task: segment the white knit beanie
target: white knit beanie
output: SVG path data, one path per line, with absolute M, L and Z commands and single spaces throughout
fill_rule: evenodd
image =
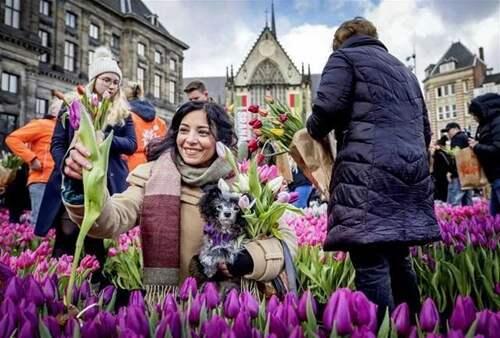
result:
M 111 52 L 108 48 L 104 47 L 98 47 L 95 51 L 92 63 L 89 66 L 89 80 L 91 81 L 99 75 L 105 73 L 109 72 L 117 74 L 121 81 L 122 77 L 122 73 L 117 63 L 113 58 L 113 56 Z

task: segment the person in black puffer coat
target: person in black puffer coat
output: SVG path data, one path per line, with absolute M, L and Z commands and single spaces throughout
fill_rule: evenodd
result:
M 469 111 L 474 117 L 479 124 L 476 135 L 476 140 L 470 140 L 469 144 L 478 158 L 491 185 L 492 190 L 491 193 L 490 210 L 492 215 L 500 214 L 500 95 L 491 93 L 476 97 L 470 104 Z
M 447 137 L 443 135 L 443 137 L 436 141 L 435 150 L 433 154 L 433 170 L 432 174 L 434 181 L 435 188 L 434 195 L 434 199 L 439 201 L 446 202 L 447 200 L 448 188 L 448 174 L 454 169 L 455 165 L 453 160 L 446 150 L 446 145 Z
M 337 156 L 332 175 L 328 213 L 328 234 L 324 246 L 325 251 L 348 250 L 356 272 L 355 284 L 357 289 L 365 293 L 368 298 L 378 305 L 378 318 L 382 319 L 388 306 L 391 311 L 398 303 L 407 302 L 413 314 L 419 311 L 420 303 L 416 275 L 411 265 L 408 246 L 427 243 L 441 239 L 434 211 L 433 184 L 429 169 L 429 147 L 431 139 L 431 132 L 424 100 L 417 79 L 402 63 L 389 53 L 384 45 L 377 37 L 377 30 L 370 21 L 358 17 L 343 23 L 335 33 L 333 47 L 334 51 L 324 68 L 312 113 L 307 122 L 307 130 L 314 139 L 321 140 L 334 129 L 337 141 Z

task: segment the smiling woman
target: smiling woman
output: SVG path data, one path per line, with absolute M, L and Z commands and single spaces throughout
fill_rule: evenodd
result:
M 108 197 L 102 212 L 89 234 L 98 238 L 114 237 L 128 230 L 140 221 L 144 263 L 144 283 L 148 290 L 165 290 L 169 286 L 177 286 L 179 282 L 188 276 L 190 264 L 199 253 L 203 242 L 203 222 L 200 214 L 199 203 L 203 190 L 218 182 L 220 178 L 227 178 L 233 175 L 231 167 L 224 159 L 216 155 L 216 142 L 220 142 L 230 148 L 235 148 L 236 138 L 232 123 L 224 108 L 214 103 L 197 101 L 191 101 L 180 106 L 174 116 L 166 138 L 153 141 L 148 147 L 148 163 L 138 166 L 128 177 L 129 188 L 125 192 Z M 280 240 L 271 237 L 263 240 L 252 241 L 246 244 L 233 265 L 220 262 L 218 276 L 223 279 L 231 276 L 266 281 L 274 279 L 282 271 L 284 263 L 283 247 Z M 70 153 L 68 160 L 73 167 L 82 167 L 89 164 L 85 156 L 86 149 L 78 144 Z M 67 198 L 65 204 L 70 216 L 75 222 L 80 223 L 84 212 L 84 207 L 71 202 L 72 198 Z M 291 251 L 295 253 L 296 241 L 294 233 L 289 228 L 281 230 L 284 240 Z M 64 186 L 63 197 L 71 196 L 71 185 Z M 68 174 L 69 178 L 78 179 L 78 175 Z M 147 287 L 155 284 L 154 288 Z M 155 286 L 164 286 L 164 289 Z

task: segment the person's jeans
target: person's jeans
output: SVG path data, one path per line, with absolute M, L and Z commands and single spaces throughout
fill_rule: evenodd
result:
M 454 206 L 460 205 L 464 206 L 473 204 L 472 198 L 473 192 L 472 190 L 461 190 L 460 182 L 458 178 L 452 178 L 451 182 L 448 185 L 448 194 L 447 203 L 448 203 Z
M 313 188 L 311 185 L 303 185 L 295 188 L 294 191 L 298 193 L 298 200 L 293 203 L 293 205 L 299 208 L 304 208 L 308 207 L 308 202 L 312 192 Z
M 491 215 L 496 216 L 494 215 L 500 214 L 500 179 L 495 179 L 491 184 L 491 192 L 490 207 L 490 211 Z
M 388 307 L 390 314 L 398 304 L 406 302 L 408 305 L 412 314 L 417 314 L 420 310 L 420 295 L 419 293 L 416 274 L 411 264 L 411 260 L 408 247 L 394 246 L 395 247 L 373 248 L 361 248 L 350 250 L 349 252 L 352 263 L 355 269 L 355 281 L 356 289 L 363 292 L 367 297 L 371 301 L 378 305 L 377 315 L 379 324 L 382 323 L 385 313 Z
M 28 186 L 28 187 L 30 195 L 31 205 L 31 223 L 33 226 L 36 224 L 40 208 L 46 185 L 46 183 L 33 183 Z

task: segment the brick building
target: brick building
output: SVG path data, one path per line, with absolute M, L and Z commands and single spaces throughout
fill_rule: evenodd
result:
M 1 44 L 0 55 L 1 88 L 0 93 L 0 145 L 7 133 L 36 117 L 40 117 L 47 112 L 53 88 L 63 91 L 72 90 L 76 84 L 88 82 L 88 67 L 97 46 L 107 45 L 120 63 L 124 78 L 142 82 L 144 86 L 147 99 L 152 101 L 160 115 L 168 119 L 173 115 L 176 106 L 182 99 L 182 75 L 183 53 L 189 46 L 172 35 L 159 23 L 156 14 L 152 13 L 140 0 L 0 0 L 0 40 Z

